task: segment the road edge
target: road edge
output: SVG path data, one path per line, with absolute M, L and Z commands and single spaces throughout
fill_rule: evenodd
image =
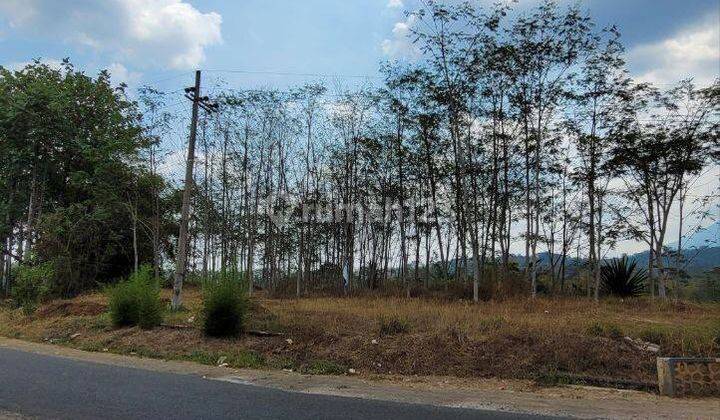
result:
M 289 392 L 357 398 L 415 404 L 422 404 L 446 407 L 476 409 L 525 414 L 582 418 L 710 418 L 720 411 L 720 399 L 694 399 L 680 400 L 634 391 L 584 388 L 591 389 L 586 399 L 562 392 L 562 388 L 548 389 L 538 392 L 486 389 L 478 389 L 448 385 L 437 378 L 404 382 L 395 382 L 348 376 L 322 376 L 283 371 L 246 369 L 210 366 L 187 361 L 165 360 L 102 352 L 89 352 L 68 347 L 0 337 L 0 348 L 4 348 L 81 361 L 168 373 L 200 376 L 207 379 L 277 389 Z

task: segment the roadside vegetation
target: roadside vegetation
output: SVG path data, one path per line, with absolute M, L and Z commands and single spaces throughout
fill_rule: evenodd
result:
M 279 368 L 322 374 L 443 375 L 532 379 L 540 383 L 584 383 L 652 389 L 656 356 L 720 356 L 720 269 L 695 272 L 690 269 L 696 250 L 683 248 L 685 237 L 713 220 L 719 195 L 712 175 L 720 162 L 720 79 L 702 87 L 690 79 L 659 87 L 630 78 L 618 28 L 599 28 L 581 6 L 544 1 L 522 13 L 505 1 L 482 9 L 481 2 L 425 2 L 408 14 L 417 61 L 383 64 L 378 85 L 349 90 L 315 82 L 282 90 L 199 85 L 162 92 L 149 85 L 135 91 L 113 82 L 108 71 L 90 76 L 66 59 L 56 68 L 35 60 L 19 70 L 0 69 L 0 334 L 94 350 L 241 367 Z M 647 253 L 615 260 L 625 242 L 643 245 Z M 192 124 L 175 106 L 193 100 Z M 185 185 L 175 175 L 187 173 Z
M 244 302 L 247 306 L 245 334 L 224 338 L 209 338 L 203 316 L 208 313 L 201 288 L 188 289 L 183 312 L 165 312 L 163 324 L 150 331 L 137 327 L 116 328 L 109 313 L 107 295 L 99 293 L 88 294 L 69 300 L 56 300 L 42 305 L 31 316 L 7 306 L 0 311 L 0 335 L 65 345 L 86 350 L 111 352 L 167 359 L 190 360 L 206 364 L 267 369 L 291 369 L 306 373 L 329 374 L 357 374 L 370 377 L 377 375 L 429 375 L 483 378 L 495 377 L 533 380 L 541 384 L 577 383 L 653 390 L 656 382 L 656 356 L 720 356 L 720 309 L 718 305 L 681 302 L 652 303 L 648 298 L 607 299 L 596 305 L 587 305 L 585 299 L 575 298 L 529 300 L 524 298 L 478 304 L 457 301 L 372 296 L 345 298 L 272 299 L 260 297 Z M 163 290 L 163 307 L 169 306 L 170 290 Z M 641 342 L 658 344 L 659 352 L 645 348 Z
M 160 299 L 160 286 L 152 275 L 152 268 L 148 266 L 142 266 L 137 273 L 132 274 L 129 279 L 120 282 L 115 285 L 109 287 L 106 293 L 109 307 L 109 314 L 112 324 L 117 327 L 138 326 L 144 329 L 151 329 L 161 324 L 164 311 L 164 306 Z

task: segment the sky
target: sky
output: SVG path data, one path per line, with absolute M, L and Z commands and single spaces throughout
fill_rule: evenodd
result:
M 0 65 L 16 69 L 36 57 L 53 64 L 68 56 L 80 68 L 92 74 L 103 68 L 109 69 L 115 79 L 132 85 L 147 84 L 171 87 L 192 81 L 192 69 L 202 68 L 210 80 L 221 78 L 234 87 L 285 86 L 317 79 L 316 74 L 369 77 L 334 77 L 332 81 L 372 82 L 378 75 L 379 64 L 384 60 L 411 59 L 413 47 L 406 38 L 409 22 L 403 11 L 415 9 L 418 0 L 67 0 L 0 0 Z M 637 78 L 663 84 L 690 76 L 703 83 L 720 74 L 720 0 L 585 0 L 578 3 L 594 16 L 599 25 L 617 24 L 622 31 L 630 69 Z M 539 0 L 520 0 L 517 7 L 525 10 Z M 298 73 L 303 75 L 276 75 L 267 73 Z M 493 0 L 474 0 L 486 4 Z
M 352 85 L 378 83 L 379 65 L 386 60 L 413 60 L 414 48 L 406 36 L 413 22 L 403 12 L 417 8 L 418 0 L 0 0 L 0 65 L 17 70 L 35 58 L 56 66 L 65 56 L 90 75 L 108 68 L 115 83 L 125 82 L 132 88 L 146 84 L 166 91 L 175 90 L 193 84 L 193 69 L 203 69 L 205 84 L 214 85 L 220 81 L 233 88 L 273 87 L 281 88 L 319 79 L 335 84 Z M 720 0 L 579 0 L 579 5 L 593 16 L 599 27 L 616 24 L 622 33 L 629 70 L 635 78 L 664 86 L 691 76 L 700 84 L 707 84 L 720 75 Z M 714 187 L 718 175 L 714 169 L 698 182 L 707 189 Z M 521 12 L 537 4 L 540 0 L 519 0 L 517 7 Z M 627 244 L 620 249 L 629 252 L 641 249 L 643 245 Z M 497 0 L 471 0 L 479 3 L 490 4 Z M 177 104 L 187 106 L 179 96 Z M 699 186 L 696 195 L 704 193 Z

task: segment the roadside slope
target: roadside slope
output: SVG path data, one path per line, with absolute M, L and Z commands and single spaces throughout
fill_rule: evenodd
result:
M 0 338 L 0 349 L 7 349 L 86 362 L 158 372 L 198 376 L 225 382 L 263 387 L 306 394 L 360 398 L 373 400 L 430 405 L 440 407 L 458 407 L 498 411 L 584 418 L 713 418 L 720 410 L 720 399 L 686 400 L 671 399 L 641 392 L 572 386 L 549 388 L 539 388 L 533 391 L 515 391 L 511 382 L 471 380 L 456 380 L 449 378 L 426 377 L 400 378 L 391 377 L 361 378 L 346 376 L 323 376 L 303 375 L 292 372 L 245 369 L 235 369 L 202 365 L 189 362 L 156 360 L 104 353 L 93 353 L 58 346 Z M 13 411 L 11 407 L 0 407 Z

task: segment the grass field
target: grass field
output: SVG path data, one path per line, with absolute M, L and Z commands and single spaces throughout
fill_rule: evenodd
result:
M 166 314 L 164 325 L 149 332 L 135 328 L 115 329 L 110 326 L 104 295 L 98 293 L 46 303 L 30 316 L 9 307 L 0 308 L 0 335 L 37 341 L 51 342 L 94 351 L 105 351 L 170 359 L 191 360 L 208 364 L 226 363 L 233 367 L 290 369 L 317 374 L 346 374 L 350 368 L 361 375 L 434 375 L 463 377 L 529 379 L 542 383 L 583 383 L 651 389 L 656 380 L 655 359 L 658 355 L 685 356 L 720 356 L 720 306 L 680 302 L 653 302 L 649 300 L 608 300 L 595 304 L 584 299 L 522 299 L 474 304 L 468 302 L 374 297 L 279 299 L 254 298 L 247 328 L 255 333 L 229 340 L 205 338 L 200 329 L 201 296 L 197 289 L 184 292 L 186 311 Z M 647 351 L 628 341 L 625 336 L 661 345 L 659 353 Z M 275 334 L 265 336 L 257 335 L 258 330 Z

